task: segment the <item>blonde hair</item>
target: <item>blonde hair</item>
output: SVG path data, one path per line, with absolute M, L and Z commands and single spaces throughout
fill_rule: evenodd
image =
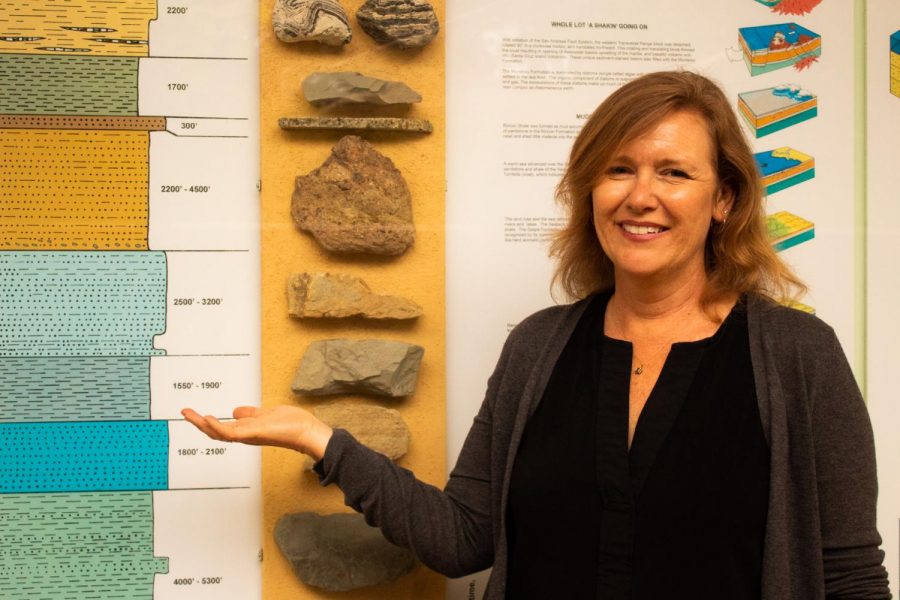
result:
M 701 301 L 704 307 L 729 295 L 753 292 L 783 303 L 795 299 L 806 291 L 806 286 L 776 254 L 767 236 L 762 184 L 755 159 L 727 99 L 721 89 L 705 76 L 685 71 L 648 73 L 629 82 L 612 93 L 591 115 L 574 142 L 566 171 L 557 187 L 556 198 L 568 214 L 568 224 L 553 237 L 550 254 L 558 260 L 553 280 L 571 299 L 582 298 L 593 293 L 612 289 L 614 282 L 613 264 L 601 248 L 594 228 L 591 194 L 613 155 L 619 148 L 650 130 L 666 117 L 677 111 L 688 110 L 700 115 L 707 124 L 713 144 L 715 167 L 720 185 L 731 193 L 733 202 L 725 222 L 712 224 L 706 241 L 705 256 L 708 284 Z

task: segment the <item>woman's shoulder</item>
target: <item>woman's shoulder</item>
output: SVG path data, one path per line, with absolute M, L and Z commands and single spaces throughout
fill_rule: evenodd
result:
M 546 336 L 552 335 L 569 326 L 573 327 L 584 312 L 593 296 L 570 303 L 550 306 L 533 313 L 520 321 L 512 330 L 509 335 L 509 340 L 513 341 L 536 340 L 544 339 L 546 342 Z
M 813 342 L 835 338 L 835 333 L 831 326 L 814 314 L 794 307 L 783 305 L 763 296 L 752 295 L 748 297 L 748 318 L 753 321 L 769 336 L 788 336 L 799 341 L 808 340 Z

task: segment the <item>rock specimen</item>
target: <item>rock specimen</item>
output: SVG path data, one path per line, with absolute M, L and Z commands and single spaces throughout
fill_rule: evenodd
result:
M 352 36 L 348 16 L 337 0 L 276 0 L 273 12 L 273 29 L 279 40 L 286 42 L 313 41 L 330 46 L 341 46 L 350 42 Z
M 383 105 L 406 104 L 421 102 L 421 95 L 402 82 L 383 80 L 367 76 L 357 72 L 317 72 L 306 77 L 302 83 L 302 88 L 305 99 L 316 106 L 333 106 L 351 104 L 366 104 Z
M 355 438 L 368 447 L 394 460 L 401 458 L 408 452 L 411 432 L 398 411 L 377 406 L 355 403 L 334 403 L 316 407 L 313 411 L 316 417 L 333 428 L 341 428 L 350 432 Z M 313 459 L 305 456 L 304 468 L 311 469 L 314 463 Z
M 312 342 L 304 354 L 292 385 L 292 391 L 312 396 L 346 393 L 360 393 L 396 397 L 408 396 L 414 392 L 419 367 L 425 350 L 420 346 L 397 341 L 369 339 L 365 340 L 332 339 Z
M 422 315 L 422 308 L 416 303 L 402 297 L 374 294 L 362 278 L 341 274 L 316 273 L 299 273 L 290 277 L 288 285 L 288 311 L 294 317 L 329 318 L 337 318 L 358 316 L 374 319 L 411 319 Z
M 357 20 L 362 29 L 379 43 L 392 43 L 401 48 L 412 48 L 424 46 L 431 42 L 438 33 L 439 23 L 433 8 L 426 0 L 367 0 L 356 13 Z
M 394 545 L 385 540 L 379 529 L 367 525 L 360 514 L 341 514 L 321 515 L 314 513 L 307 512 L 283 515 L 275 526 L 275 539 L 282 553 L 289 562 L 298 578 L 306 584 L 330 591 L 346 591 L 390 582 L 411 571 L 417 564 L 412 554 L 407 550 Z
M 423 119 L 381 117 L 285 117 L 278 120 L 279 126 L 283 129 L 304 129 L 347 130 L 394 131 L 420 133 L 430 133 L 434 130 L 429 120 Z
M 406 182 L 390 160 L 376 151 L 368 142 L 356 136 L 346 136 L 335 145 L 330 156 L 322 165 L 305 176 L 296 177 L 291 212 L 294 220 L 300 229 L 310 232 L 320 244 L 330 251 L 344 253 L 368 253 L 384 255 L 400 255 L 414 243 L 414 233 L 410 195 Z

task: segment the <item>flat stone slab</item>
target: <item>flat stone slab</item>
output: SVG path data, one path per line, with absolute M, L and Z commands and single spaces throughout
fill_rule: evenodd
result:
M 329 591 L 347 591 L 391 582 L 411 571 L 418 565 L 411 552 L 388 542 L 377 528 L 368 526 L 360 514 L 339 514 L 321 515 L 309 512 L 285 514 L 277 522 L 274 533 L 278 547 L 289 562 L 296 576 L 305 584 Z
M 421 102 L 422 96 L 403 82 L 378 79 L 355 72 L 315 72 L 303 79 L 301 87 L 306 100 L 316 106 L 334 106 L 352 104 L 394 105 L 399 104 L 409 104 Z
M 425 0 L 367 0 L 356 13 L 357 22 L 364 31 L 379 43 L 396 45 L 397 47 L 407 49 L 425 46 L 433 40 L 439 31 L 439 22 L 431 4 Z
M 291 315 L 300 318 L 334 318 L 359 317 L 371 319 L 413 319 L 422 315 L 422 307 L 412 301 L 401 297 L 373 293 L 364 280 L 354 276 L 343 274 L 317 273 L 299 273 L 291 276 L 288 283 L 288 310 Z
M 394 256 L 404 253 L 414 242 L 415 232 L 412 220 L 412 204 L 408 187 L 400 172 L 389 159 L 378 152 L 371 144 L 356 136 L 345 136 L 334 147 L 329 158 L 319 167 L 308 174 L 296 178 L 291 208 L 292 217 L 299 228 L 312 234 L 323 247 L 330 251 L 340 253 L 363 253 Z
M 350 42 L 352 37 L 348 15 L 337 0 L 276 0 L 273 10 L 273 28 L 276 36 L 280 41 L 289 42 L 313 41 L 330 46 L 341 46 Z
M 292 390 L 299 394 L 315 396 L 348 393 L 356 393 L 395 397 L 409 396 L 414 392 L 419 368 L 424 354 L 424 347 L 399 341 L 370 339 L 362 340 L 340 339 L 329 339 L 311 343 L 304 354 L 292 385 Z
M 341 402 L 317 406 L 312 411 L 318 419 L 333 428 L 345 429 L 364 445 L 395 461 L 408 453 L 410 441 L 410 430 L 397 410 L 366 404 Z M 314 463 L 312 458 L 305 456 L 304 468 L 311 469 Z
M 433 133 L 433 126 L 430 121 L 423 119 L 380 117 L 283 117 L 278 120 L 279 127 L 288 130 L 353 130 L 388 131 L 418 133 Z

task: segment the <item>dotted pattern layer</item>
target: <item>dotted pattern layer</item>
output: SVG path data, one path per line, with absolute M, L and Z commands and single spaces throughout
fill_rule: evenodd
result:
M 139 59 L 126 57 L 80 56 L 64 56 L 60 55 L 38 56 L 10 54 L 0 54 L 0 79 L 3 83 L 0 99 L 0 114 L 106 115 L 123 115 L 136 116 L 138 111 L 138 73 Z
M 40 357 L 30 358 L 8 357 L 0 360 L 0 423 L 87 421 L 120 421 L 150 419 L 149 357 Z
M 167 125 L 165 117 L 134 117 L 122 116 L 114 117 L 92 116 L 40 115 L 0 115 L 0 129 L 105 129 L 124 130 L 157 131 L 165 130 Z
M 129 56 L 148 56 L 149 22 L 157 17 L 157 0 L 47 0 L 40 2 L 3 2 L 0 7 L 0 52 L 27 52 L 41 54 L 95 54 Z
M 55 250 L 145 250 L 148 245 L 149 205 L 149 133 L 137 131 L 86 130 L 8 130 L 0 130 L 0 250 L 38 249 Z
M 153 336 L 164 332 L 166 304 L 166 258 L 163 252 L 0 252 L 0 357 L 61 356 L 144 356 L 165 354 L 153 347 Z
M 164 421 L 136 421 L 131 422 L 12 423 L 0 425 L 0 493 L 154 490 L 168 489 L 168 423 Z
M 128 492 L 122 493 L 41 494 L 0 495 L 0 596 L 5 600 L 27 600 L 97 599 L 152 600 L 154 574 L 168 572 L 168 559 L 153 557 L 153 501 L 151 492 Z

